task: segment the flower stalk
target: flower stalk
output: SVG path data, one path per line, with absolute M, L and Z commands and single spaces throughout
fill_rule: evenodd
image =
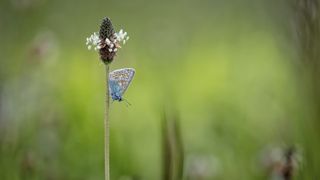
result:
M 104 124 L 105 130 L 105 167 L 105 180 L 110 180 L 110 156 L 109 158 L 110 152 L 110 131 L 109 114 L 109 107 L 110 103 L 109 90 L 109 64 L 107 64 L 105 65 L 106 77 L 106 94 L 105 111 L 105 120 Z

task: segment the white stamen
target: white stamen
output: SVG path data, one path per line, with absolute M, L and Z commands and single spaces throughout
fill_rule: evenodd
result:
M 107 45 L 110 45 L 111 42 L 107 37 L 105 41 Z
M 94 33 L 88 38 L 86 38 L 86 45 L 87 45 L 89 50 L 93 47 L 91 46 L 96 47 L 93 49 L 97 50 L 95 49 L 100 48 L 102 47 L 98 47 L 100 42 L 100 40 L 98 35 L 96 32 Z
M 99 34 L 96 32 L 93 33 L 90 37 L 86 38 L 86 44 L 88 49 L 90 50 L 94 47 L 95 50 L 101 49 L 107 45 L 108 49 L 109 47 L 108 51 L 110 52 L 114 51 L 115 52 L 120 48 L 120 44 L 118 43 L 122 42 L 124 45 L 129 39 L 128 33 L 122 29 L 118 32 L 113 34 L 114 35 L 110 38 L 111 39 L 107 38 L 103 41 L 104 40 L 100 40 Z M 113 49 L 114 48 L 116 49 Z

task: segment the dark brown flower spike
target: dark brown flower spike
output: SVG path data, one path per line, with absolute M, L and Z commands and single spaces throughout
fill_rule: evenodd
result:
M 115 40 L 115 35 L 114 37 L 115 32 L 111 21 L 108 17 L 105 17 L 102 22 L 100 28 L 99 34 L 100 42 L 100 47 L 99 52 L 101 60 L 106 64 L 108 64 L 112 62 L 116 54 L 117 50 L 115 50 L 116 46 L 111 43 Z

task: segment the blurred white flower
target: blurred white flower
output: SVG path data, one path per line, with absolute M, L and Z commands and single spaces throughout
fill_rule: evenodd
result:
M 212 179 L 220 174 L 221 168 L 220 162 L 219 161 L 215 156 L 211 155 L 191 155 L 187 157 L 186 166 L 185 172 L 188 179 L 193 179 L 191 180 L 198 179 Z
M 284 147 L 270 146 L 263 150 L 263 151 L 261 155 L 261 161 L 264 168 L 265 169 L 266 169 L 270 176 L 270 180 L 281 180 L 285 179 L 285 176 L 293 176 L 298 169 L 302 162 L 302 156 L 301 151 L 299 148 L 293 147 Z

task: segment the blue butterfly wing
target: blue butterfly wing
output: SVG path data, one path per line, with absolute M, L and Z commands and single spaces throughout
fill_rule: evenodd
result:
M 131 82 L 135 73 L 135 70 L 132 68 L 123 68 L 125 69 L 120 69 L 113 71 L 110 73 L 109 74 L 110 87 L 111 91 L 112 92 L 120 97 L 124 94 Z
M 112 80 L 110 80 L 109 83 L 109 88 L 110 94 L 113 100 L 120 100 L 122 96 L 121 91 L 121 89 L 119 85 L 116 81 Z

